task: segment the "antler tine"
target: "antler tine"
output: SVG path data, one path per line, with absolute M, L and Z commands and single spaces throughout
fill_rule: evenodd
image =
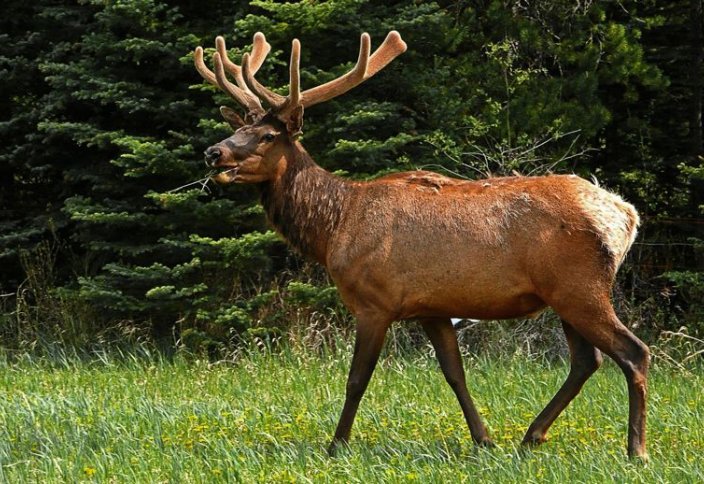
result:
M 257 32 L 253 38 L 253 48 L 251 54 L 251 68 L 254 75 L 260 68 L 271 49 L 271 45 L 267 42 L 263 33 Z
M 203 49 L 201 46 L 197 46 L 194 52 L 194 60 L 195 66 L 197 70 L 206 81 L 213 85 L 218 85 L 216 78 L 214 73 L 208 69 L 204 62 L 204 56 Z
M 389 33 L 381 45 L 374 53 L 369 60 L 369 64 L 364 79 L 365 80 L 373 76 L 401 54 L 407 50 L 407 45 L 402 39 L 399 33 L 394 30 Z
M 250 112 L 257 113 L 262 113 L 264 111 L 258 98 L 254 96 L 251 92 L 248 92 L 231 83 L 226 77 L 224 69 L 223 61 L 220 54 L 217 52 L 213 54 L 213 60 L 215 68 L 215 77 L 218 86 L 241 104 L 245 106 Z
M 224 49 L 224 40 L 221 36 L 216 39 L 216 47 L 218 52 L 214 53 L 213 58 L 215 69 L 215 73 L 209 69 L 204 62 L 204 55 L 202 46 L 195 47 L 194 56 L 194 61 L 196 69 L 206 81 L 220 88 L 238 102 L 247 108 L 249 112 L 260 114 L 264 111 L 258 98 L 248 89 L 243 89 L 229 82 L 226 77 L 223 66 L 223 59 L 229 60 Z M 247 86 L 242 79 L 242 85 Z M 240 72 L 239 78 L 242 77 Z M 234 66 L 238 69 L 240 67 Z
M 221 35 L 216 38 L 216 48 L 222 59 L 225 70 L 235 77 L 238 86 L 243 90 L 252 96 L 256 96 L 247 85 L 244 80 L 241 67 L 232 62 L 227 54 L 227 50 L 225 40 Z M 251 54 L 252 60 L 251 64 L 253 72 L 256 73 L 263 63 L 271 49 L 271 47 L 266 40 L 264 35 L 259 31 L 253 38 L 253 46 Z
M 266 101 L 271 106 L 275 109 L 279 109 L 286 103 L 286 97 L 280 95 L 270 90 L 262 85 L 254 78 L 254 74 L 252 66 L 250 66 L 250 56 L 246 52 L 243 56 L 242 65 L 242 69 L 244 76 L 246 82 L 256 94 L 258 96 Z
M 360 51 L 357 63 L 352 70 L 340 77 L 317 87 L 304 91 L 301 95 L 301 103 L 305 108 L 328 100 L 343 94 L 371 77 L 381 70 L 400 54 L 406 51 L 407 46 L 397 31 L 391 31 L 378 49 L 370 56 L 370 39 L 369 34 L 363 33 L 360 40 Z
M 308 107 L 333 98 L 342 94 L 362 82 L 367 69 L 370 53 L 370 36 L 366 33 L 362 33 L 360 40 L 360 49 L 357 62 L 352 70 L 338 78 L 316 87 L 307 90 L 302 93 L 303 105 Z
M 224 69 L 234 77 L 238 85 L 242 90 L 247 91 L 249 90 L 243 80 L 241 67 L 232 62 L 227 54 L 227 49 L 224 37 L 218 35 L 215 40 L 216 50 L 222 61 Z
M 300 82 L 300 43 L 298 39 L 294 39 L 292 43 L 292 47 L 290 63 L 290 83 L 289 94 L 287 100 L 287 105 L 294 107 L 298 105 L 301 99 Z
M 270 96 L 258 94 L 252 91 L 244 78 L 244 66 L 245 60 L 243 57 L 243 67 L 238 66 L 231 61 L 227 55 L 226 47 L 224 38 L 218 37 L 216 40 L 217 48 L 221 55 L 225 69 L 233 75 L 238 85 L 247 95 L 257 99 L 261 97 L 271 104 Z M 246 59 L 249 60 L 249 67 L 253 75 L 259 70 L 271 49 L 271 45 L 266 40 L 265 35 L 258 31 L 253 38 L 253 45 L 251 54 L 245 54 Z

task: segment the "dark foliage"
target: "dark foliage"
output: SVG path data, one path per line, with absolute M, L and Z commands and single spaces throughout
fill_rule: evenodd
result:
M 656 331 L 686 325 L 699 332 L 704 311 L 704 162 L 702 148 L 702 93 L 704 80 L 701 0 L 600 2 L 592 0 L 419 2 L 345 0 L 333 2 L 123 0 L 27 1 L 7 0 L 0 8 L 0 290 L 4 312 L 0 333 L 8 345 L 41 334 L 101 334 L 126 325 L 158 335 L 177 335 L 183 342 L 215 351 L 234 339 L 275 334 L 294 319 L 341 308 L 324 275 L 287 250 L 266 224 L 253 187 L 175 189 L 205 176 L 202 149 L 229 133 L 216 108 L 231 101 L 202 81 L 192 66 L 191 52 L 196 45 L 212 46 L 215 35 L 224 34 L 237 58 L 250 43 L 253 32 L 264 31 L 274 50 L 259 76 L 268 86 L 285 86 L 290 39 L 301 39 L 304 87 L 321 83 L 346 70 L 355 58 L 360 31 L 369 31 L 376 46 L 390 28 L 400 30 L 410 50 L 366 85 L 306 113 L 304 143 L 319 165 L 355 178 L 422 167 L 470 177 L 507 173 L 575 172 L 596 178 L 634 203 L 645 218 L 642 234 L 622 275 L 622 297 L 636 323 Z

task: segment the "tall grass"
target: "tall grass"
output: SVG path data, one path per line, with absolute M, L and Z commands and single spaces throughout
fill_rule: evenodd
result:
M 457 403 L 430 354 L 424 349 L 399 356 L 390 351 L 383 357 L 361 406 L 350 447 L 333 460 L 324 453 L 343 402 L 345 376 L 349 365 L 348 342 L 340 340 L 335 350 L 313 356 L 296 350 L 242 352 L 235 361 L 216 363 L 177 357 L 171 361 L 150 354 L 116 357 L 100 354 L 91 360 L 68 357 L 59 361 L 28 357 L 12 363 L 0 361 L 0 479 L 9 482 L 55 482 L 78 481 L 125 482 L 459 482 L 466 480 L 485 482 L 602 482 L 691 482 L 704 480 L 704 431 L 701 424 L 704 401 L 701 390 L 704 379 L 701 370 L 685 371 L 656 365 L 652 371 L 649 400 L 649 449 L 652 461 L 646 465 L 629 462 L 625 457 L 627 402 L 625 382 L 618 368 L 608 363 L 588 382 L 582 393 L 555 423 L 548 442 L 536 450 L 520 449 L 519 442 L 528 425 L 562 382 L 568 369 L 564 363 L 526 357 L 465 359 L 469 387 L 498 445 L 494 450 L 474 447 Z

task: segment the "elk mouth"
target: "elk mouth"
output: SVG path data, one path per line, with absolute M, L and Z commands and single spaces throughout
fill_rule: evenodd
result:
M 211 175 L 211 179 L 220 184 L 226 184 L 234 182 L 240 169 L 240 164 L 233 164 L 231 165 L 223 165 L 215 167 L 216 172 Z

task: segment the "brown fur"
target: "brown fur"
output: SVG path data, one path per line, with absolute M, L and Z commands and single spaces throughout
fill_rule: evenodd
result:
M 296 150 L 294 157 L 294 161 L 280 178 L 261 184 L 261 201 L 269 220 L 276 229 L 298 252 L 324 264 L 330 237 L 338 227 L 342 214 L 343 204 L 351 188 L 351 184 L 327 172 L 316 165 L 304 150 Z

